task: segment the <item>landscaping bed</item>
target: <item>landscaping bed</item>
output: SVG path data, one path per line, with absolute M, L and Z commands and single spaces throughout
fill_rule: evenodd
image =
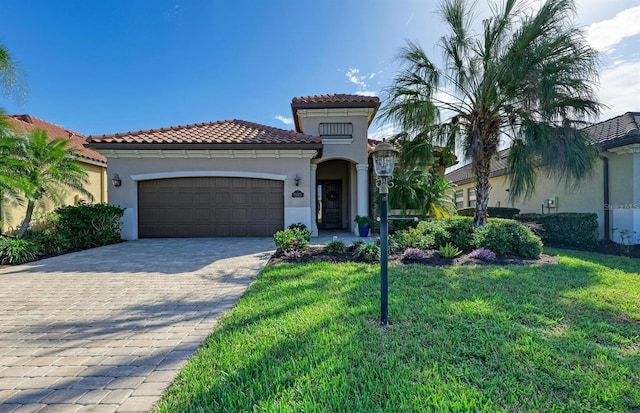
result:
M 402 253 L 389 253 L 388 262 L 393 265 L 421 264 L 439 267 L 440 266 L 479 265 L 512 265 L 535 264 L 558 264 L 557 258 L 542 253 L 538 259 L 529 259 L 513 256 L 499 256 L 492 260 L 484 260 L 470 257 L 469 254 L 462 254 L 454 258 L 446 258 L 441 256 L 437 250 L 429 250 L 424 253 L 428 256 L 423 259 L 404 259 Z M 277 251 L 271 258 L 269 262 L 270 265 L 286 262 L 306 263 L 321 262 L 341 263 L 344 262 L 368 262 L 355 255 L 355 248 L 352 246 L 348 247 L 342 252 L 328 252 L 323 246 L 309 246 L 300 250 L 300 257 L 289 257 L 281 250 Z

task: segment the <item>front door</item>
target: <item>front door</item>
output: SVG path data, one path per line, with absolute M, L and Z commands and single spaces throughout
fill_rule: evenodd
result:
M 341 209 L 342 201 L 342 196 L 341 181 L 333 180 L 331 181 L 323 181 L 318 184 L 318 198 L 321 202 L 318 206 L 318 228 L 323 229 L 342 229 L 342 213 Z

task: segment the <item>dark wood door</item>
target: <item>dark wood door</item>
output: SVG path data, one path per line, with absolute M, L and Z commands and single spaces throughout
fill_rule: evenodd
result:
M 195 177 L 164 179 L 138 182 L 138 203 L 139 237 L 144 238 L 167 237 L 247 237 L 252 236 L 269 237 L 284 227 L 284 186 L 282 181 L 247 178 L 225 177 Z
M 326 181 L 322 183 L 322 222 L 319 223 L 319 228 L 328 229 L 338 229 L 342 228 L 342 194 L 341 181 Z

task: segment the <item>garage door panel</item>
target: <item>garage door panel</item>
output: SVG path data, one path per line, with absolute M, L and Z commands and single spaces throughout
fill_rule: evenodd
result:
M 139 182 L 138 192 L 139 200 L 139 237 L 217 237 L 270 236 L 284 227 L 284 201 L 283 182 L 279 181 L 245 178 L 217 177 L 200 177 L 196 178 L 175 178 Z

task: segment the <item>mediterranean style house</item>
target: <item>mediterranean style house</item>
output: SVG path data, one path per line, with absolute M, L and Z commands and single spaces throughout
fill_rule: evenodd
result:
M 594 144 L 598 145 L 600 150 L 600 158 L 592 174 L 580 185 L 573 187 L 567 187 L 543 172 L 538 175 L 535 192 L 529 200 L 509 201 L 506 158 L 509 150 L 500 151 L 499 158 L 493 161 L 490 182 L 492 187 L 489 199 L 489 206 L 512 206 L 520 209 L 522 213 L 592 212 L 598 216 L 600 238 L 613 240 L 640 243 L 640 112 L 628 112 L 614 118 L 590 126 L 584 129 L 593 136 Z M 456 185 L 456 203 L 459 208 L 475 206 L 475 187 L 471 165 L 469 164 L 444 175 Z M 628 234 L 626 240 L 620 236 L 624 233 Z
M 367 137 L 367 131 L 380 105 L 379 97 L 339 94 L 329 94 L 295 98 L 290 102 L 296 130 L 285 130 L 241 120 L 228 120 L 98 136 L 88 136 L 89 146 L 108 158 L 108 178 L 118 185 L 109 187 L 109 202 L 125 208 L 122 236 L 126 239 L 150 237 L 231 237 L 272 236 L 275 232 L 295 223 L 304 223 L 316 236 L 319 230 L 340 229 L 353 231 L 355 216 L 369 215 L 370 207 L 371 168 L 368 154 L 373 144 Z
M 26 114 L 20 115 L 7 115 L 11 128 L 15 134 L 19 136 L 31 130 L 38 129 L 46 131 L 50 139 L 61 138 L 66 139 L 69 143 L 69 147 L 78 149 L 78 163 L 87 172 L 88 180 L 85 189 L 93 195 L 93 203 L 107 202 L 107 169 L 106 158 L 96 151 L 86 147 L 86 137 L 78 133 Z M 3 226 L 2 230 L 11 232 L 20 224 L 26 213 L 26 205 L 20 206 L 13 202 L 8 202 L 0 198 L 0 220 Z M 85 200 L 86 196 L 68 189 L 64 201 L 65 205 L 73 205 Z M 36 205 L 35 216 L 40 212 L 52 210 L 55 206 L 45 200 Z

